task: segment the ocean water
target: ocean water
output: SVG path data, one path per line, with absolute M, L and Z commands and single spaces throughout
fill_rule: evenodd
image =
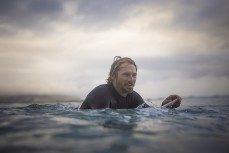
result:
M 91 110 L 78 110 L 80 103 L 59 103 L 55 104 L 51 103 L 25 104 L 8 104 L 0 105 L 0 153 L 81 153 L 159 153 L 229 153 L 229 97 L 206 97 L 204 98 L 189 98 L 183 99 L 181 106 L 176 109 L 164 109 L 160 108 L 160 101 L 147 101 L 153 108 L 137 109 L 125 109 L 115 110 L 111 109 Z

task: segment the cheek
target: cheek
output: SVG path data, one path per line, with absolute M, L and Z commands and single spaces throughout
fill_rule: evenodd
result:
M 127 84 L 128 83 L 128 79 L 124 77 L 119 77 L 117 80 L 118 83 L 121 84 Z

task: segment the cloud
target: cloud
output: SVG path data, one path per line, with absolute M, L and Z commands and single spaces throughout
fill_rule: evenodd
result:
M 26 0 L 20 0 L 4 1 L 2 0 L 0 8 L 0 21 L 1 19 L 0 28 L 0 34 L 5 35 L 20 31 L 21 30 L 29 30 L 33 32 L 46 32 L 53 31 L 53 27 L 58 26 L 58 24 L 66 24 L 72 26 L 76 26 L 77 28 L 97 30 L 101 29 L 105 29 L 115 26 L 128 17 L 128 12 L 131 7 L 141 3 L 147 2 L 145 1 L 140 2 L 136 0 L 117 1 L 105 0 L 99 0 L 95 1 L 91 0 L 80 0 L 74 1 L 68 0 L 64 1 L 58 0 L 32 0 L 34 1 Z
M 164 1 L 156 1 L 144 0 L 140 1 L 136 0 L 127 0 L 123 1 L 119 0 L 115 1 L 111 0 L 82 0 L 72 1 L 68 0 L 64 1 L 58 0 L 16 0 L 6 1 L 2 0 L 0 8 L 0 33 L 5 34 L 12 32 L 9 30 L 15 31 L 15 27 L 17 29 L 47 30 L 46 31 L 53 29 L 52 26 L 65 23 L 82 28 L 86 26 L 87 29 L 96 28 L 93 30 L 104 29 L 111 27 L 116 27 L 132 17 L 137 16 L 145 12 L 144 8 L 148 8 L 148 12 L 151 17 L 149 22 L 153 23 L 150 28 L 155 28 L 155 16 L 156 14 L 164 12 L 169 12 L 173 15 L 170 21 L 163 25 L 173 28 L 178 31 L 181 30 L 189 30 L 193 32 L 195 31 L 207 34 L 211 34 L 218 37 L 228 37 L 228 33 L 229 22 L 228 15 L 229 11 L 228 6 L 229 1 L 225 0 L 212 1 L 206 0 L 200 1 L 196 0 L 190 1 L 184 0 Z
M 201 1 L 197 0 L 187 1 L 189 0 L 183 1 L 181 0 L 176 3 L 176 7 L 174 7 L 174 12 L 175 10 L 174 17 L 174 23 L 181 24 L 179 25 L 183 25 L 184 28 L 189 28 L 199 30 L 197 29 L 205 30 L 203 29 L 207 27 L 212 28 L 219 27 L 224 29 L 224 28 L 228 29 L 229 20 L 228 15 L 229 9 L 228 11 L 229 6 L 229 2 L 226 0 L 220 0 L 216 1 L 212 0 Z M 204 29 L 206 30 L 208 30 L 208 29 Z
M 20 0 L 4 1 L 2 0 L 1 3 L 0 13 L 1 27 L 3 30 L 9 28 L 15 29 L 13 28 L 19 29 L 17 28 L 24 29 L 36 29 L 36 28 L 40 29 L 41 27 L 44 28 L 49 24 L 46 23 L 49 23 L 58 19 L 61 14 L 63 10 L 62 4 L 61 1 L 55 0 L 35 0 L 31 1 L 27 0 Z
M 138 63 L 140 64 L 140 68 L 142 71 L 149 72 L 152 74 L 158 74 L 156 75 L 150 75 L 154 78 L 158 80 L 158 79 L 177 78 L 200 78 L 209 76 L 214 77 L 224 77 L 229 78 L 229 72 L 227 71 L 226 71 L 229 64 L 228 57 L 229 57 L 228 53 L 224 53 L 222 54 L 211 54 L 207 55 L 201 54 L 186 54 L 182 55 L 180 54 L 176 54 L 172 56 L 162 57 L 141 58 L 137 59 Z
M 149 96 L 152 89 L 149 85 L 152 85 L 155 80 L 159 90 L 158 95 L 163 89 L 165 94 L 174 89 L 168 89 L 165 85 L 161 85 L 163 82 L 174 85 L 181 80 L 188 86 L 192 84 L 196 81 L 203 85 L 212 80 L 216 86 L 218 81 L 221 86 L 228 78 L 227 65 L 229 65 L 228 60 L 228 50 L 229 46 L 228 39 L 228 2 L 223 0 L 215 1 L 196 1 L 180 0 L 168 1 L 164 0 L 160 1 L 144 0 L 79 0 L 75 1 L 69 0 L 19 0 L 1 1 L 0 10 L 0 38 L 1 52 L 0 57 L 1 93 L 15 93 L 20 92 L 27 93 L 31 92 L 50 93 L 67 93 L 78 94 L 83 97 L 95 86 L 105 82 L 113 57 L 117 55 L 130 57 L 136 60 L 139 67 L 139 80 L 141 89 Z M 229 91 L 224 87 L 217 87 L 216 93 L 223 93 L 223 91 Z M 188 92 L 195 94 L 193 91 L 197 91 L 198 86 L 193 86 Z M 204 88 L 203 94 L 207 93 L 207 88 Z
M 175 26 L 176 30 L 182 30 L 194 32 L 199 33 L 203 35 L 206 35 L 206 37 L 209 37 L 208 42 L 210 44 L 214 44 L 217 46 L 221 46 L 221 47 L 226 49 L 229 45 L 229 41 L 227 41 L 229 37 L 229 20 L 228 16 L 229 12 L 229 1 L 225 0 L 220 0 L 216 1 L 212 0 L 202 1 L 197 0 L 189 1 L 181 1 L 183 0 L 176 2 L 176 7 L 174 7 L 174 18 L 173 22 Z
M 156 98 L 160 97 L 164 98 L 172 94 L 177 94 L 183 97 L 196 95 L 194 96 L 205 96 L 218 95 L 216 94 L 223 95 L 227 95 L 228 93 L 228 78 L 223 77 L 217 78 L 219 77 L 213 77 L 207 76 L 199 78 L 192 79 L 184 77 L 182 78 L 178 78 L 172 77 L 172 78 L 156 80 L 152 79 L 152 75 L 159 75 L 156 73 L 152 74 L 151 72 L 151 75 L 145 76 L 139 76 L 137 82 L 136 87 L 135 89 L 143 96 L 141 97 L 147 98 L 156 97 Z

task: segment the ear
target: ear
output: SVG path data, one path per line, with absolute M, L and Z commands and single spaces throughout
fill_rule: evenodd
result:
M 115 80 L 116 76 L 116 74 L 114 74 L 111 76 L 112 82 Z

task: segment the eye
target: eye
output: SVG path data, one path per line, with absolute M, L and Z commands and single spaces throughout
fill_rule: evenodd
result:
M 122 74 L 127 77 L 130 76 L 130 75 L 131 74 L 127 73 Z
M 128 77 L 132 76 L 132 77 L 136 78 L 137 76 L 137 74 L 135 73 L 131 74 L 133 73 L 123 73 L 123 76 Z

